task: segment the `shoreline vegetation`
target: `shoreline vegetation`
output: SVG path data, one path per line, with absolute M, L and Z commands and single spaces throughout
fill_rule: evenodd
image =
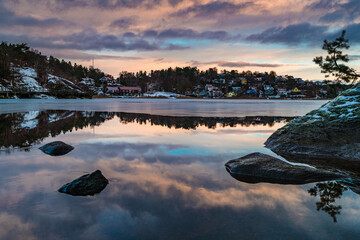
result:
M 307 80 L 289 75 L 278 75 L 275 71 L 264 72 L 245 70 L 219 70 L 215 67 L 200 71 L 196 66 L 176 67 L 170 67 L 166 69 L 132 72 L 122 71 L 117 76 L 113 76 L 91 66 L 87 67 L 68 61 L 58 59 L 52 56 L 44 56 L 37 49 L 32 49 L 26 44 L 14 44 L 2 42 L 0 46 L 0 98 L 105 98 L 109 96 L 118 97 L 151 97 L 160 98 L 167 97 L 171 98 L 210 99 L 324 99 L 331 99 L 349 88 L 349 85 L 324 81 L 317 81 Z
M 334 98 L 296 98 L 298 99 L 292 98 L 281 97 L 279 98 L 259 97 L 240 96 L 238 97 L 223 97 L 215 98 L 197 97 L 184 96 L 180 97 L 172 98 L 175 99 L 188 99 L 201 100 L 205 99 L 218 100 L 331 100 Z M 169 97 L 161 96 L 154 97 L 148 96 L 140 96 L 136 97 L 124 96 L 115 96 L 97 95 L 93 95 L 92 98 L 126 98 L 131 98 L 152 99 L 169 99 Z

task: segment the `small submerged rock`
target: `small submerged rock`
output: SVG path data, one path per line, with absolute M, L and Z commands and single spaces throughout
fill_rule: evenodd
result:
M 347 177 L 345 176 L 327 171 L 305 166 L 293 165 L 271 156 L 257 152 L 241 157 L 241 158 L 228 161 L 225 165 L 227 171 L 237 180 L 249 183 L 258 183 L 262 182 L 284 184 L 303 184 L 322 181 L 341 179 Z
M 96 170 L 96 171 L 90 174 L 87 174 L 80 177 L 76 179 L 71 182 L 64 185 L 58 190 L 59 192 L 69 194 L 75 196 L 84 196 L 97 194 L 101 192 L 107 186 L 108 182 L 108 181 L 102 174 L 100 170 Z
M 49 143 L 39 148 L 40 150 L 49 155 L 54 156 L 59 156 L 64 155 L 68 153 L 74 149 L 72 146 L 65 143 L 61 141 L 55 141 L 50 143 Z

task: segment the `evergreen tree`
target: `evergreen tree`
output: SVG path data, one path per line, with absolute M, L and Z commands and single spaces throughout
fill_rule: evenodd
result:
M 349 62 L 349 58 L 347 54 L 343 54 L 342 49 L 349 49 L 348 39 L 345 39 L 345 32 L 347 31 L 343 30 L 340 37 L 336 38 L 335 40 L 330 42 L 324 39 L 323 50 L 327 51 L 328 55 L 324 58 L 321 56 L 316 57 L 312 60 L 322 69 L 321 72 L 326 74 L 325 77 L 329 77 L 330 75 L 336 78 L 337 81 L 342 81 L 354 83 L 357 81 L 360 76 L 356 71 L 356 70 L 344 64 L 345 63 Z

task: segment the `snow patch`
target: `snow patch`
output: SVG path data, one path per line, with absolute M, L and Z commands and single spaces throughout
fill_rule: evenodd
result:
M 38 120 L 36 118 L 38 117 L 39 111 L 32 111 L 27 113 L 26 113 L 23 118 L 23 122 L 20 125 L 21 128 L 25 128 L 32 129 L 38 126 Z
M 144 94 L 144 96 L 153 97 L 166 97 L 170 98 L 171 97 L 180 97 L 184 95 L 182 95 L 170 92 L 156 92 L 152 94 Z
M 47 92 L 48 90 L 42 86 L 37 82 L 35 78 L 37 78 L 37 74 L 35 70 L 35 69 L 27 67 L 23 68 L 15 68 L 15 71 L 17 71 L 19 75 L 20 79 L 21 80 L 17 83 L 17 87 L 19 87 L 22 91 L 25 90 L 29 92 Z
M 360 84 L 355 87 L 344 92 L 340 95 L 334 99 L 318 109 L 308 114 L 303 117 L 299 118 L 299 122 L 308 123 L 314 120 L 337 119 L 352 119 L 358 117 L 355 112 L 360 112 Z

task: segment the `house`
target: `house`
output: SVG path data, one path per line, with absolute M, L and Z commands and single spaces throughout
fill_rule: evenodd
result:
M 202 91 L 196 96 L 201 97 L 206 97 L 207 93 L 206 91 Z
M 274 88 L 270 85 L 264 85 L 264 90 L 265 96 L 270 96 L 274 94 Z
M 148 83 L 147 86 L 147 91 L 148 93 L 152 93 L 158 91 L 160 91 L 160 88 L 159 83 Z
M 82 78 L 82 81 L 79 83 L 89 86 L 94 86 L 95 84 L 95 83 L 94 79 L 86 77 L 87 78 Z
M 233 92 L 230 92 L 226 94 L 226 97 L 236 97 L 237 95 L 237 94 Z
M 216 91 L 212 91 L 212 97 L 222 97 L 223 96 L 223 92 L 220 90 L 214 90 Z
M 242 90 L 242 88 L 240 87 L 232 87 L 232 92 L 237 93 L 235 94 L 240 94 Z
M 123 86 L 125 87 L 120 87 L 120 94 L 123 96 L 140 96 L 142 91 L 140 87 L 127 87 Z
M 278 88 L 277 93 L 277 95 L 282 96 L 286 96 L 284 97 L 288 96 L 288 92 L 287 92 L 286 88 Z
M 106 92 L 112 94 L 118 94 L 119 92 L 119 88 L 117 87 L 110 87 L 110 86 L 106 88 Z
M 291 92 L 295 94 L 300 94 L 301 92 L 298 88 L 294 88 Z
M 214 86 L 210 84 L 206 84 L 205 86 L 205 90 L 208 91 L 213 91 L 214 90 Z
M 255 89 L 251 89 L 246 91 L 245 90 L 245 94 L 255 96 L 257 95 L 257 91 Z
M 109 76 L 105 76 L 99 79 L 102 84 L 106 84 L 105 83 L 108 85 L 113 85 L 117 84 L 116 80 L 113 78 Z
M 300 92 L 302 91 L 297 88 L 293 88 L 295 89 L 291 90 L 290 95 L 290 97 L 295 98 L 299 98 L 306 97 L 305 95 Z
M 321 89 L 319 92 L 319 97 L 327 97 L 328 91 L 326 90 Z
M 11 90 L 9 90 L 9 89 L 5 87 L 0 84 L 0 92 L 11 92 Z
M 245 85 L 246 83 L 247 85 L 247 79 L 243 78 L 238 79 L 240 80 L 241 84 Z

